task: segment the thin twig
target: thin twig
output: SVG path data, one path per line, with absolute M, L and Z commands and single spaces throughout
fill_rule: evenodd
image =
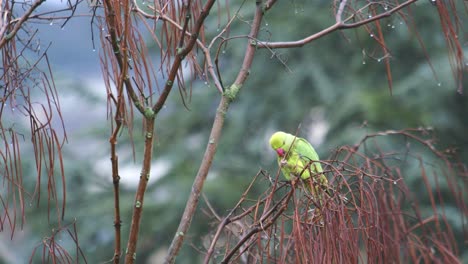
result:
M 113 6 L 112 0 L 104 0 L 104 9 L 106 18 L 106 22 L 109 30 L 110 40 L 114 54 L 121 72 L 124 72 L 125 65 L 124 64 L 123 52 L 126 52 L 126 50 L 121 50 L 120 43 L 121 30 L 118 26 L 116 19 L 117 14 Z M 134 105 L 139 111 L 140 113 L 144 114 L 145 110 L 144 105 L 140 101 L 130 80 L 128 74 L 124 75 L 123 76 L 126 89 L 132 100 Z M 128 19 L 126 24 L 131 23 Z
M 201 40 L 197 38 L 196 41 L 198 47 L 202 50 L 206 60 L 208 71 L 212 80 L 214 81 L 214 85 L 218 90 L 221 94 L 223 91 L 222 86 L 214 70 L 214 69 L 210 53 L 210 47 L 206 47 Z M 174 26 L 179 30 L 182 31 L 183 27 L 159 10 L 158 10 L 151 6 L 147 6 L 149 8 L 158 14 L 157 16 L 146 13 L 137 6 L 133 8 L 142 16 L 146 18 L 165 21 Z M 190 37 L 193 35 L 189 32 L 185 32 L 186 36 Z
M 272 208 L 273 210 L 269 211 L 265 217 L 262 216 L 262 219 L 247 232 L 230 251 L 224 258 L 220 263 L 228 263 L 229 261 L 234 255 L 241 246 L 251 237 L 255 234 L 262 231 L 268 229 L 271 225 L 275 223 L 279 216 L 281 216 L 283 212 L 287 209 L 288 204 L 293 194 L 295 189 L 291 188 L 289 192 Z M 274 212 L 276 212 L 271 217 L 267 217 Z
M 12 30 L 5 36 L 0 39 L 0 49 L 2 49 L 4 45 L 14 37 L 21 28 L 23 24 L 27 21 L 34 10 L 38 8 L 41 4 L 45 2 L 45 0 L 36 0 L 26 12 L 16 23 Z M 8 27 L 7 25 L 3 25 L 5 26 L 1 28 L 0 32 L 0 36 L 3 36 L 5 32 Z M 7 15 L 6 11 L 5 13 L 5 17 Z
M 158 114 L 163 107 L 172 88 L 178 73 L 181 64 L 186 55 L 192 50 L 194 46 L 197 41 L 198 35 L 209 12 L 214 4 L 215 0 L 208 0 L 205 4 L 201 12 L 199 17 L 195 23 L 195 25 L 191 33 L 190 39 L 184 48 L 177 51 L 177 54 L 169 72 L 168 79 L 162 92 L 158 100 L 152 109 L 155 114 Z M 181 37 L 184 38 L 183 34 Z
M 213 238 L 210 246 L 205 256 L 204 263 L 208 264 L 214 251 L 217 242 L 219 238 L 222 231 L 226 225 L 232 222 L 232 221 L 231 217 L 234 213 L 241 205 L 244 201 L 246 197 L 256 180 L 260 173 L 257 173 L 253 180 L 251 182 L 247 189 L 245 190 L 237 204 L 232 208 L 228 214 L 222 221 L 219 225 L 214 237 Z M 219 216 L 216 217 L 219 219 Z
M 356 28 L 361 26 L 392 15 L 394 13 L 412 4 L 419 0 L 409 0 L 387 11 L 375 16 L 353 23 L 346 23 L 347 19 L 342 23 L 341 19 L 331 26 L 300 40 L 294 41 L 274 42 L 258 41 L 257 44 L 258 48 L 268 48 L 272 49 L 283 48 L 290 48 L 301 47 L 313 41 L 331 33 L 338 30 Z
M 342 21 L 342 15 L 344 10 L 347 3 L 347 0 L 341 0 L 335 17 L 337 23 L 341 23 Z

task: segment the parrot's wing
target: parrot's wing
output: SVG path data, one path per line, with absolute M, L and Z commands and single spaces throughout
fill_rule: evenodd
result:
M 298 138 L 296 143 L 294 144 L 295 148 L 295 152 L 299 154 L 304 160 L 307 163 L 311 161 L 318 161 L 320 160 L 318 154 L 309 142 L 302 138 Z M 314 162 L 310 168 L 314 171 L 312 172 L 318 173 L 323 172 L 322 165 L 318 162 Z
M 306 157 L 309 161 L 312 160 L 318 161 L 319 159 L 318 155 L 315 150 L 309 142 L 303 138 L 297 137 L 291 134 L 286 134 L 285 132 L 283 140 L 284 143 L 283 148 L 286 152 L 291 151 L 289 152 L 294 152 L 298 154 L 302 157 Z
M 294 145 L 295 145 L 295 149 L 297 153 L 308 158 L 310 160 L 318 161 L 319 159 L 319 157 L 317 153 L 310 143 L 306 140 L 302 138 L 297 138 L 297 139 Z
M 303 173 L 301 178 L 305 179 L 309 178 L 311 174 L 317 174 L 322 173 L 318 177 L 321 184 L 325 186 L 328 184 L 328 180 L 323 173 L 323 169 L 319 161 L 319 157 L 317 153 L 310 143 L 306 140 L 302 138 L 297 138 L 297 142 L 294 144 L 295 150 L 304 162 L 304 165 L 307 165 L 311 161 L 315 161 L 310 164 L 308 173 Z

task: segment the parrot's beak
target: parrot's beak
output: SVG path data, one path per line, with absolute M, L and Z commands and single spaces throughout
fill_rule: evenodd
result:
M 278 156 L 283 157 L 284 157 L 285 153 L 285 152 L 282 148 L 278 148 L 276 151 L 278 155 Z

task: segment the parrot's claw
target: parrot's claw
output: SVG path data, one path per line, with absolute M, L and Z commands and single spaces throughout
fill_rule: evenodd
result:
M 280 162 L 280 166 L 283 167 L 287 165 L 287 161 L 284 159 L 283 158 Z

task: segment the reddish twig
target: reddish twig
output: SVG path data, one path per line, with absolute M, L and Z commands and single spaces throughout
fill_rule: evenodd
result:
M 300 40 L 294 41 L 274 42 L 258 41 L 257 44 L 258 48 L 268 48 L 272 49 L 283 48 L 290 48 L 301 47 L 315 40 L 325 36 L 335 31 L 346 29 L 356 28 L 369 23 L 379 20 L 383 18 L 388 17 L 402 9 L 412 4 L 419 0 L 408 0 L 393 8 L 385 12 L 379 14 L 370 18 L 364 19 L 360 21 L 352 23 L 347 23 L 345 22 L 351 18 L 347 18 L 343 22 L 339 13 L 343 11 L 344 6 L 340 6 L 338 10 L 336 23 L 314 34 Z
M 261 173 L 260 172 L 256 174 L 256 175 L 242 195 L 240 199 L 236 205 L 231 209 L 229 213 L 221 222 L 218 226 L 218 228 L 212 240 L 207 252 L 205 256 L 204 263 L 208 264 L 211 258 L 215 248 L 217 242 L 220 237 L 221 233 L 225 226 L 232 222 L 233 221 L 231 217 L 234 213 L 241 205 L 244 201 L 246 199 L 247 195 L 258 177 Z
M 254 235 L 267 229 L 275 223 L 276 221 L 288 207 L 288 204 L 294 192 L 294 188 L 291 188 L 289 192 L 276 204 L 264 215 L 263 215 L 259 222 L 249 229 L 246 234 L 242 236 L 238 242 L 227 254 L 221 262 L 222 263 L 228 263 L 230 260 L 243 244 Z
M 32 3 L 32 4 L 30 8 L 16 21 L 14 26 L 12 30 L 5 36 L 3 36 L 8 28 L 8 24 L 3 25 L 3 26 L 0 30 L 0 36 L 2 36 L 0 40 L 0 49 L 2 49 L 6 43 L 12 39 L 22 27 L 24 23 L 28 20 L 31 15 L 41 4 L 45 2 L 45 0 L 37 0 Z M 6 14 L 2 14 L 2 18 L 3 20 L 3 16 L 7 17 L 7 12 L 4 13 Z

